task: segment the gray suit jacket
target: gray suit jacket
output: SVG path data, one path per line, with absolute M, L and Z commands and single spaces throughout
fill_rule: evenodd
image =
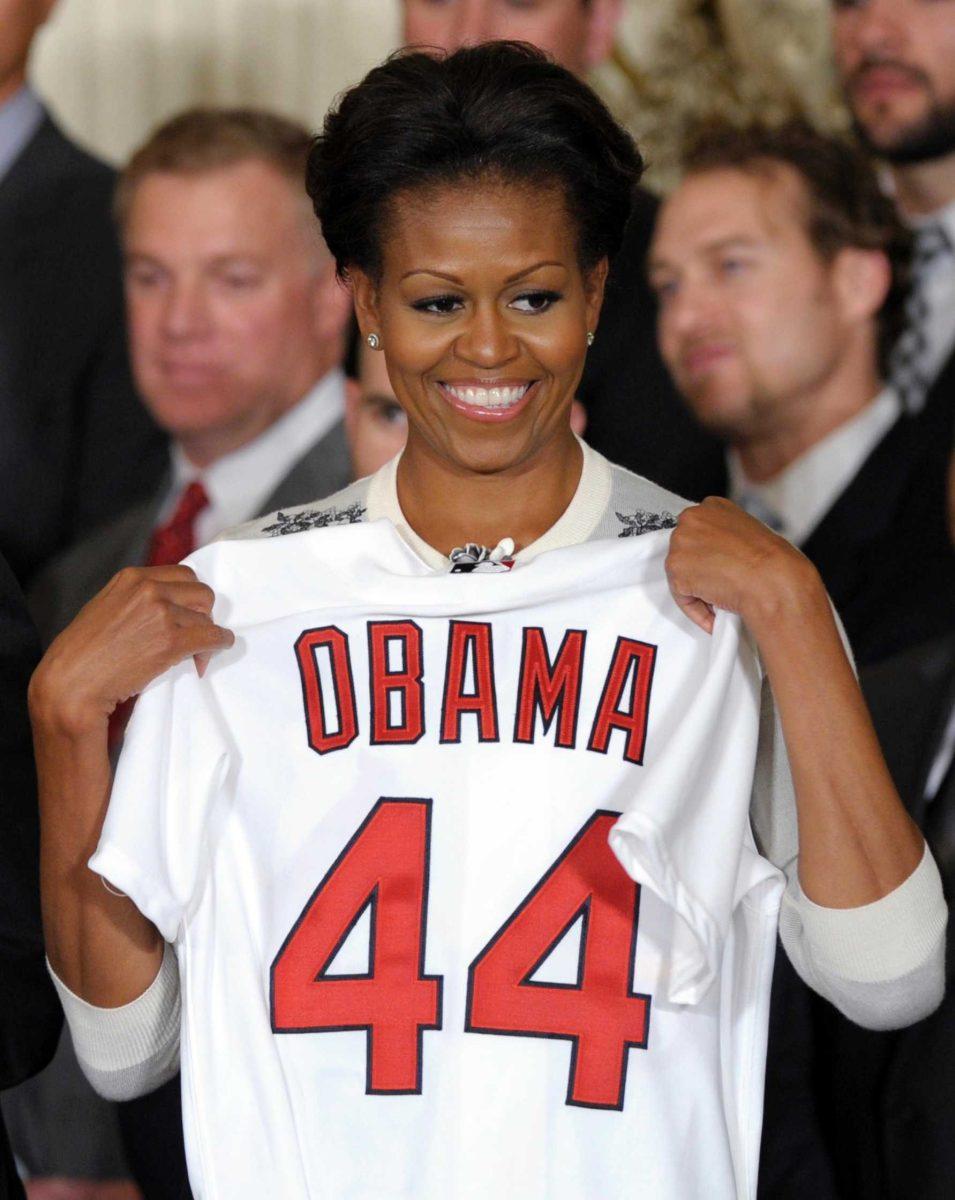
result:
M 145 560 L 151 535 L 166 491 L 165 483 L 150 500 L 127 511 L 54 559 L 35 581 L 26 597 L 44 646 L 48 645 L 86 603 L 123 567 L 141 565 Z M 343 422 L 339 422 L 321 439 L 306 451 L 251 518 L 329 496 L 350 482 L 350 464 Z
M 66 1034 L 50 1069 L 5 1095 L 3 1104 L 14 1149 L 33 1173 L 101 1178 L 121 1177 L 127 1174 L 112 1105 L 95 1095 L 81 1073 Z M 122 567 L 142 564 L 165 492 L 164 486 L 150 501 L 133 508 L 54 559 L 37 577 L 28 599 L 44 645 L 48 644 Z M 307 449 L 253 517 L 334 494 L 350 481 L 350 464 L 343 423 L 339 422 L 322 439 Z

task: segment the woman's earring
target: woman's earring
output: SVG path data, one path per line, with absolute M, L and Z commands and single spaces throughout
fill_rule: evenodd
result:
M 595 340 L 595 333 L 592 331 L 588 331 L 586 335 L 586 340 L 588 348 L 593 345 Z
M 380 339 L 378 334 L 371 332 L 366 337 L 366 342 L 370 349 L 377 350 L 380 348 Z

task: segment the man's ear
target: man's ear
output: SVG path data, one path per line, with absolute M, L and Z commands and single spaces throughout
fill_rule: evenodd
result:
M 610 57 L 623 11 L 623 0 L 590 0 L 590 12 L 588 18 L 587 32 L 584 59 L 588 70 L 598 67 Z
M 837 254 L 832 264 L 833 277 L 844 316 L 851 321 L 864 320 L 875 317 L 884 303 L 891 284 L 891 267 L 887 256 L 882 250 L 870 250 L 857 247 L 844 247 Z
M 370 333 L 380 334 L 380 324 L 377 287 L 371 278 L 359 269 L 349 270 L 349 275 L 356 316 L 363 340 Z

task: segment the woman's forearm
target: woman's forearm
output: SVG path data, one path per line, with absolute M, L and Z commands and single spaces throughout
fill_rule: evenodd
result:
M 127 898 L 112 894 L 87 865 L 99 838 L 110 789 L 110 770 L 105 729 L 79 733 L 58 729 L 33 708 L 41 822 L 41 894 L 47 954 L 57 975 L 74 993 L 93 1005 L 116 1008 L 143 994 L 153 981 L 162 962 L 163 942 L 157 930 Z
M 198 661 L 233 642 L 233 635 L 212 622 L 213 593 L 187 567 L 124 569 L 86 606 L 51 645 L 30 681 L 29 701 L 37 764 L 41 826 L 41 895 L 48 956 L 59 979 L 81 999 L 101 1007 L 118 1007 L 140 996 L 155 979 L 164 953 L 159 933 L 128 898 L 114 894 L 87 866 L 99 840 L 109 798 L 111 777 L 108 749 L 108 720 L 118 704 L 135 695 L 166 669 L 192 655 Z
M 882 898 L 910 876 L 921 860 L 924 844 L 920 832 L 903 807 L 882 756 L 862 694 L 845 651 L 827 595 L 815 570 L 805 561 L 787 573 L 783 585 L 759 596 L 746 615 L 771 683 L 790 760 L 797 803 L 799 834 L 799 878 L 804 894 L 815 903 L 828 908 L 853 908 Z

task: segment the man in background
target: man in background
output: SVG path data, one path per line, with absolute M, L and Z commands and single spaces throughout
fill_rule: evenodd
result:
M 725 479 L 719 444 L 700 427 L 682 405 L 661 362 L 654 340 L 655 306 L 645 280 L 645 259 L 657 209 L 657 200 L 642 188 L 635 196 L 633 214 L 608 279 L 602 313 L 578 393 L 587 411 L 587 441 L 612 460 L 683 496 L 698 500 L 724 487 Z M 539 47 L 581 77 L 608 60 L 623 11 L 623 0 L 532 0 L 518 4 L 511 0 L 403 0 L 403 33 L 405 43 L 448 49 L 495 39 L 523 40 Z
M 198 110 L 188 111 L 161 127 L 136 154 L 120 177 L 116 201 L 124 254 L 130 342 L 135 376 L 146 408 L 173 442 L 166 478 L 147 503 L 134 508 L 50 566 L 29 594 L 42 636 L 48 642 L 121 567 L 158 561 L 167 547 L 177 561 L 227 528 L 261 514 L 326 495 L 345 485 L 349 476 L 344 429 L 344 378 L 340 368 L 350 297 L 335 279 L 334 266 L 312 217 L 302 181 L 310 136 L 294 123 L 258 110 Z
M 129 373 L 123 322 L 120 260 L 109 206 L 115 174 L 65 138 L 26 81 L 27 60 L 34 37 L 52 9 L 55 0 L 0 0 L 0 477 L 3 481 L 3 503 L 0 507 L 0 549 L 22 582 L 27 582 L 51 556 L 149 491 L 159 479 L 165 452 L 163 438 L 137 400 Z
M 373 473 L 403 449 L 407 436 L 407 419 L 395 396 L 384 363 L 384 356 L 370 349 L 362 339 L 358 341 L 356 353 L 357 378 L 347 379 L 345 427 L 353 480 L 362 478 Z
M 950 433 L 955 405 L 955 0 L 869 0 L 865 3 L 835 3 L 833 17 L 833 33 L 837 67 L 858 136 L 869 151 L 884 163 L 885 183 L 915 235 L 914 278 L 908 309 L 908 330 L 893 352 L 889 372 L 907 414 L 917 415 L 936 406 L 944 408 Z
M 883 376 L 904 319 L 908 238 L 863 155 L 798 125 L 779 130 L 712 130 L 689 156 L 686 177 L 663 206 L 651 254 L 651 279 L 660 302 L 659 335 L 662 354 L 697 420 L 726 442 L 731 498 L 801 547 L 822 574 L 859 663 L 869 663 L 955 627 L 955 563 L 946 529 L 946 486 L 950 429 L 929 410 L 910 418 L 897 390 L 885 384 Z
M 799 545 L 821 571 L 859 661 L 867 664 L 955 628 L 955 559 L 946 534 L 946 490 L 950 437 L 934 409 L 909 417 L 897 391 L 883 382 L 905 315 L 909 238 L 862 154 L 800 126 L 779 131 L 713 129 L 689 156 L 685 178 L 663 207 L 651 255 L 651 279 L 660 301 L 659 335 L 663 356 L 697 418 L 726 442 L 731 498 Z M 819 1009 L 782 954 L 777 956 L 772 999 L 759 1195 L 778 1200 L 881 1195 L 838 1191 L 833 1148 L 842 1135 L 829 1136 L 815 1066 Z
M 31 590 L 31 603 L 46 643 L 70 620 L 123 566 L 175 563 L 225 529 L 255 516 L 331 494 L 349 482 L 349 464 L 343 423 L 345 383 L 340 366 L 350 305 L 312 214 L 302 179 L 311 138 L 304 129 L 275 115 L 251 110 L 191 110 L 162 126 L 132 158 L 120 178 L 116 201 L 124 254 L 131 352 L 137 384 L 150 413 L 172 440 L 167 477 L 148 502 L 132 509 L 51 563 Z M 126 1154 L 147 1199 L 187 1196 L 177 1078 L 152 1095 L 119 1107 Z M 96 1141 L 86 1126 L 52 1128 L 52 1094 L 61 1095 L 66 1081 L 82 1093 L 91 1113 L 96 1102 L 66 1047 L 59 1077 L 33 1083 L 10 1120 L 28 1166 L 45 1174 L 76 1175 L 91 1170 Z

